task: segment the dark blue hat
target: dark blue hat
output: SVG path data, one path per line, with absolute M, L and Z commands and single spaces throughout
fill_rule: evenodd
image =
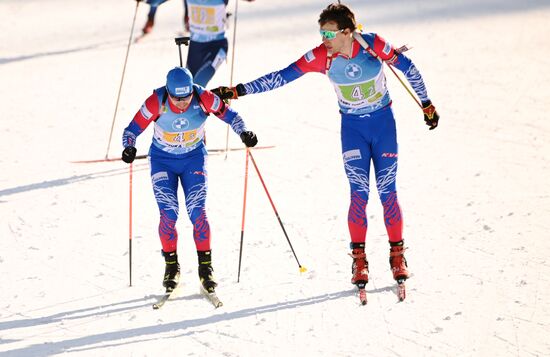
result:
M 169 94 L 173 97 L 185 97 L 192 94 L 193 88 L 193 78 L 191 72 L 186 68 L 180 67 L 176 67 L 167 73 L 166 88 Z

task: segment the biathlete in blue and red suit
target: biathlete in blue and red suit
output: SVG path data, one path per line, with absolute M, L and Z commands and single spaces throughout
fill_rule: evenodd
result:
M 193 225 L 193 235 L 199 259 L 199 276 L 206 290 L 213 293 L 216 284 L 212 278 L 210 236 L 210 228 L 205 209 L 207 190 L 206 152 L 204 141 L 205 118 L 211 113 L 227 123 L 248 147 L 257 145 L 257 138 L 253 132 L 246 130 L 245 124 L 240 115 L 229 107 L 216 95 L 193 83 L 193 77 L 187 68 L 177 67 L 168 72 L 165 86 L 155 89 L 152 95 L 147 98 L 123 133 L 122 140 L 124 148 L 122 159 L 129 164 L 134 161 L 136 154 L 136 139 L 150 124 L 154 122 L 154 132 L 149 152 L 153 190 L 160 212 L 159 234 L 162 246 L 162 253 L 165 258 L 166 268 L 163 284 L 169 290 L 174 289 L 179 280 L 179 264 L 177 258 L 177 247 L 178 235 L 176 227 L 179 211 L 177 193 L 180 182 L 183 188 L 187 213 Z
M 309 72 L 325 73 L 335 88 L 341 115 L 341 136 L 343 160 L 351 191 L 348 222 L 353 260 L 352 283 L 363 289 L 368 280 L 368 264 L 365 252 L 365 243 L 367 228 L 366 206 L 369 198 L 370 164 L 374 165 L 377 188 L 384 212 L 384 220 L 390 242 L 390 262 L 394 279 L 401 282 L 408 278 L 409 274 L 404 256 L 402 215 L 396 192 L 396 180 L 398 157 L 398 148 L 396 136 L 396 126 L 383 70 L 383 62 L 387 62 L 403 73 L 423 104 L 424 118 L 430 129 L 437 128 L 439 117 L 427 94 L 423 80 L 418 70 L 409 58 L 395 50 L 393 46 L 375 33 L 362 34 L 356 31 L 356 24 L 353 12 L 345 5 L 331 4 L 321 13 L 319 21 L 323 43 L 306 54 L 286 68 L 263 76 L 246 84 L 239 84 L 235 87 L 220 87 L 212 90 L 223 99 L 235 99 L 240 96 L 270 91 L 287 84 Z
M 184 0 L 184 6 L 185 10 L 184 21 L 186 30 L 190 32 L 190 40 L 186 66 L 191 72 L 194 78 L 194 82 L 201 86 L 205 86 L 210 81 L 221 64 L 226 61 L 228 50 L 228 43 L 225 32 L 227 17 L 227 9 L 228 0 Z M 158 6 L 168 0 L 147 0 L 146 3 L 150 4 L 150 9 L 147 22 L 142 31 L 146 34 L 152 31 L 155 16 Z M 255 0 L 245 0 L 250 2 Z

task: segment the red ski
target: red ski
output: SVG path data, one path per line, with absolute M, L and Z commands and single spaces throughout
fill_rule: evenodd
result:
M 366 291 L 363 287 L 363 289 L 359 289 L 359 297 L 361 305 L 366 305 L 367 303 L 367 296 Z
M 397 295 L 400 302 L 405 300 L 406 296 L 406 290 L 405 283 L 405 279 L 400 279 L 398 280 L 397 281 Z

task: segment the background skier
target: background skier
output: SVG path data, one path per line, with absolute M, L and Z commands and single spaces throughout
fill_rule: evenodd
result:
M 227 8 L 228 0 L 184 0 L 184 24 L 186 31 L 190 32 L 190 42 L 188 52 L 186 67 L 190 70 L 194 77 L 194 82 L 202 86 L 206 86 L 222 63 L 226 60 L 228 51 L 228 43 L 225 32 L 227 17 Z M 150 4 L 150 9 L 146 23 L 142 31 L 145 35 L 153 30 L 155 16 L 158 6 L 168 0 L 147 0 L 146 3 Z M 250 2 L 255 0 L 245 0 Z

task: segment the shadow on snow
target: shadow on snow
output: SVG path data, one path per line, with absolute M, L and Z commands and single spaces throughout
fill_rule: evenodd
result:
M 128 174 L 128 167 L 115 169 L 80 175 L 76 175 L 64 178 L 46 181 L 0 190 L 0 197 L 5 196 L 41 189 L 45 189 L 55 187 L 62 186 L 84 181 L 119 175 Z M 134 165 L 134 172 L 146 170 L 148 169 L 148 164 Z
M 51 354 L 97 349 L 158 339 L 158 337 L 144 338 L 148 335 L 183 332 L 188 329 L 216 323 L 244 318 L 255 315 L 280 311 L 322 303 L 354 295 L 356 290 L 344 290 L 305 298 L 253 307 L 231 312 L 225 312 L 202 318 L 173 322 L 164 324 L 103 333 L 50 343 L 41 343 L 8 351 L 13 355 L 22 356 L 41 356 L 46 353 Z M 114 309 L 106 309 L 105 306 L 101 306 L 60 313 L 45 317 L 4 322 L 0 323 L 0 330 L 19 328 L 59 322 L 70 319 L 77 319 L 94 316 L 105 315 L 144 308 L 151 308 L 152 300 L 127 307 L 118 307 Z M 115 306 L 125 305 L 143 301 L 144 299 L 134 299 L 110 305 Z M 185 296 L 174 299 L 171 304 L 179 300 L 189 300 L 198 299 L 200 295 Z M 390 286 L 367 291 L 371 293 L 390 291 L 394 288 Z M 104 343 L 110 341 L 118 341 L 124 339 L 133 339 L 128 341 L 107 345 Z M 173 338 L 196 333 L 196 331 L 188 331 Z M 152 299 L 156 296 L 150 295 L 144 300 Z M 140 336 L 144 337 L 138 341 L 134 339 Z M 89 346 L 95 344 L 102 344 L 99 346 Z

